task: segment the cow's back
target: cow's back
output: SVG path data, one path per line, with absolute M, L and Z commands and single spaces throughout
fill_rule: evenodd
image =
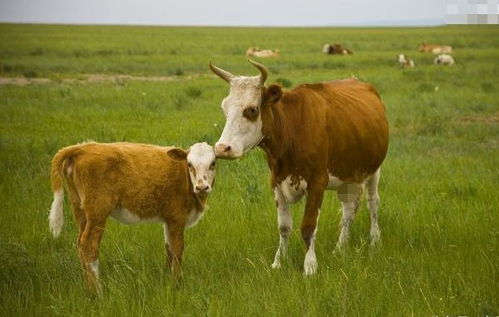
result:
M 185 173 L 181 164 L 169 158 L 166 151 L 171 148 L 143 144 L 121 143 L 111 143 L 107 144 L 95 143 L 82 144 L 78 155 L 74 159 L 74 180 L 77 186 L 91 193 L 93 188 L 97 188 L 101 191 L 105 191 L 109 198 L 119 197 L 120 204 L 132 210 L 140 210 L 146 214 L 155 210 L 161 206 L 151 205 L 151 202 L 158 202 L 157 197 L 166 192 L 184 191 Z
M 334 175 L 345 181 L 361 182 L 366 176 L 375 172 L 380 166 L 386 155 L 388 144 L 388 123 L 386 118 L 384 106 L 378 94 L 372 85 L 361 82 L 355 79 L 347 79 L 323 83 L 300 86 L 296 89 L 298 93 L 307 96 L 305 103 L 309 111 L 313 112 L 314 124 L 309 126 L 309 129 L 317 130 L 307 136 L 314 136 L 320 138 L 314 143 L 318 146 L 327 146 L 328 170 Z M 319 119 L 323 116 L 324 120 Z

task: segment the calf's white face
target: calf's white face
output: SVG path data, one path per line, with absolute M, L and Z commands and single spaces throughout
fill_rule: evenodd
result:
M 205 142 L 201 143 L 197 143 L 191 146 L 187 152 L 177 148 L 169 151 L 168 155 L 176 160 L 187 160 L 188 170 L 194 193 L 199 194 L 206 194 L 211 192 L 215 176 L 215 161 L 216 159 L 213 147 Z
M 235 76 L 221 69 L 210 64 L 212 71 L 230 84 L 230 90 L 229 94 L 222 102 L 221 106 L 226 118 L 226 122 L 221 136 L 215 146 L 215 155 L 220 158 L 232 159 L 240 157 L 260 143 L 263 137 L 262 130 L 262 122 L 260 114 L 260 108 L 262 101 L 263 85 L 267 76 L 267 72 L 264 66 L 250 60 L 251 63 L 260 70 L 261 74 L 258 76 Z

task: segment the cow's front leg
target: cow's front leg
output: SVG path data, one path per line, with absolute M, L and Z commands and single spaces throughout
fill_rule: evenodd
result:
M 175 281 L 179 281 L 181 277 L 182 273 L 181 265 L 184 246 L 184 231 L 185 227 L 183 224 L 175 223 L 172 224 L 168 223 L 168 230 L 169 250 L 168 254 L 169 256 L 169 260 L 173 277 Z
M 309 185 L 305 211 L 301 226 L 301 231 L 307 250 L 304 262 L 304 275 L 312 275 L 316 273 L 317 267 L 317 263 L 315 251 L 315 240 L 317 229 L 317 224 L 320 210 L 319 209 L 321 205 L 325 188 L 327 181 L 323 184 L 315 184 L 312 186 Z
M 288 246 L 289 237 L 291 233 L 293 220 L 289 209 L 290 209 L 289 203 L 286 201 L 280 189 L 276 187 L 274 190 L 275 199 L 278 215 L 278 228 L 280 236 L 279 246 L 276 252 L 272 268 L 277 269 L 281 267 L 281 258 L 286 257 Z

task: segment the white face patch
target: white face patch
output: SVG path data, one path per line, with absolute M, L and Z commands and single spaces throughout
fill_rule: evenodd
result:
M 230 83 L 230 90 L 229 94 L 222 102 L 222 108 L 226 118 L 226 122 L 221 136 L 216 145 L 222 144 L 231 148 L 228 155 L 231 159 L 240 157 L 257 145 L 262 140 L 262 123 L 260 113 L 260 105 L 262 101 L 262 86 L 259 76 L 251 77 L 241 76 L 232 79 Z
M 213 147 L 205 142 L 193 144 L 189 150 L 187 157 L 188 166 L 190 178 L 192 183 L 193 189 L 195 194 L 204 193 L 209 193 L 212 189 L 215 173 L 215 161 L 216 159 Z

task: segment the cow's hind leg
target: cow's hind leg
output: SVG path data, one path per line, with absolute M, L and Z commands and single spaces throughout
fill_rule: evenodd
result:
M 380 175 L 380 169 L 378 169 L 367 182 L 367 203 L 370 216 L 371 227 L 370 230 L 371 246 L 375 246 L 380 239 L 380 230 L 378 224 L 378 209 L 380 200 L 378 192 L 378 186 Z
M 99 280 L 99 261 L 98 259 L 100 243 L 105 229 L 106 221 L 112 210 L 115 205 L 112 200 L 112 196 L 104 195 L 102 196 L 97 196 L 101 199 L 95 199 L 83 201 L 81 207 L 84 212 L 86 221 L 84 230 L 80 235 L 78 246 L 81 261 L 83 265 L 86 284 L 89 291 L 100 296 L 102 293 L 101 286 Z M 89 197 L 95 197 L 98 195 L 93 195 L 89 194 Z
M 342 208 L 342 212 L 341 231 L 338 241 L 336 245 L 336 250 L 341 250 L 348 241 L 350 233 L 350 226 L 355 216 L 357 210 L 359 206 L 362 192 L 362 185 L 358 184 L 343 184 L 338 187 L 337 191 L 337 195 L 341 203 Z
M 285 200 L 282 194 L 277 187 L 274 191 L 276 204 L 278 215 L 278 228 L 280 236 L 279 245 L 278 249 L 276 252 L 272 268 L 277 269 L 281 267 L 281 258 L 286 256 L 288 247 L 288 243 L 290 234 L 291 234 L 293 221 L 292 216 L 289 209 L 290 209 L 289 203 Z
M 105 219 L 94 219 L 87 217 L 85 229 L 80 238 L 79 245 L 80 258 L 83 265 L 86 284 L 90 292 L 100 295 L 102 292 L 99 280 L 99 261 L 98 259 L 100 242 L 105 228 Z

